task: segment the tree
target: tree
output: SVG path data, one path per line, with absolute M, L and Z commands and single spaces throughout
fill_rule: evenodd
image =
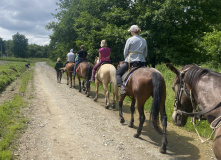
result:
M 27 49 L 28 43 L 28 39 L 23 35 L 18 33 L 12 36 L 13 39 L 12 50 L 12 53 L 13 51 L 15 57 L 17 57 L 26 58 L 27 56 L 28 47 Z

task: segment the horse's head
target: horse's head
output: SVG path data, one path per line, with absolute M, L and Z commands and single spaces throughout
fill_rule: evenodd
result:
M 126 61 L 119 61 L 117 67 L 118 70 L 125 62 Z
M 96 56 L 95 58 L 94 65 L 96 65 L 99 61 L 99 57 Z
M 172 118 L 174 122 L 177 126 L 184 126 L 186 125 L 188 116 L 182 114 L 182 111 L 188 112 L 192 112 L 193 110 L 192 104 L 190 98 L 189 99 L 189 94 L 188 87 L 184 81 L 185 77 L 185 73 L 187 72 L 188 68 L 185 67 L 182 69 L 180 71 L 170 64 L 168 63 L 166 64 L 169 69 L 176 74 L 173 84 L 172 88 L 175 94 L 174 108 L 174 112 L 173 113 Z

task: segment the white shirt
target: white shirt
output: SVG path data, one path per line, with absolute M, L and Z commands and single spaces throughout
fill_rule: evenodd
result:
M 129 54 L 131 53 L 130 59 L 130 63 L 138 61 L 145 62 L 146 62 L 147 52 L 147 45 L 146 40 L 138 35 L 134 35 L 134 36 L 128 39 L 127 39 L 124 50 L 124 54 L 125 62 L 129 62 Z
M 75 62 L 75 54 L 73 52 L 69 52 L 67 55 L 67 59 L 68 57 L 67 61 L 70 62 Z

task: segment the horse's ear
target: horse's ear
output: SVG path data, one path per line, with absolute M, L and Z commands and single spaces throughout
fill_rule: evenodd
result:
M 166 66 L 173 72 L 174 72 L 178 77 L 180 73 L 178 69 L 175 68 L 172 64 L 168 63 L 166 63 Z

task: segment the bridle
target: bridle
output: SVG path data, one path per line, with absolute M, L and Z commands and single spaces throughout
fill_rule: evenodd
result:
M 184 79 L 185 73 L 190 69 L 188 68 L 186 69 L 179 74 L 178 79 L 179 81 L 178 88 L 174 103 L 174 110 L 181 115 L 187 115 L 191 116 L 198 115 L 199 112 L 191 113 L 186 112 L 179 109 L 180 107 L 181 109 L 181 99 L 183 94 L 184 92 L 184 94 L 187 98 L 188 99 L 191 101 L 192 107 L 195 112 L 197 105 L 193 96 L 191 92 L 191 89 L 190 91 L 188 90 L 184 81 Z
M 199 111 L 199 106 L 197 112 L 197 104 L 192 94 L 191 90 L 192 89 L 188 90 L 184 81 L 184 79 L 185 73 L 190 69 L 188 68 L 179 73 L 178 80 L 179 80 L 178 89 L 175 99 L 174 104 L 174 111 L 175 111 L 182 116 L 183 115 L 191 116 L 192 118 L 192 122 L 196 132 L 200 139 L 202 143 L 203 143 L 211 139 L 212 136 L 216 129 L 221 126 L 221 116 L 217 117 L 211 124 L 210 126 L 213 130 L 212 134 L 211 135 L 208 139 L 204 140 L 203 141 L 199 134 L 197 130 L 195 125 L 196 123 L 196 119 L 197 117 L 199 124 L 201 120 L 205 120 L 206 119 L 202 119 L 202 116 L 207 113 L 208 113 L 217 108 L 221 106 L 221 102 L 215 106 L 211 108 L 203 110 L 204 111 Z M 183 92 L 187 98 L 188 99 L 191 101 L 192 109 L 193 107 L 193 111 L 192 113 L 183 111 L 178 108 L 181 108 L 181 99 Z
M 175 110 L 181 115 L 186 115 L 194 117 L 198 116 L 198 117 L 210 112 L 215 109 L 221 106 L 221 102 L 212 108 L 209 108 L 202 111 L 198 111 L 201 110 L 198 108 L 197 110 L 197 104 L 195 100 L 193 95 L 192 94 L 191 90 L 192 89 L 188 90 L 184 81 L 184 79 L 185 73 L 190 69 L 188 68 L 181 72 L 178 78 L 179 78 L 179 84 L 177 93 L 175 99 L 174 106 L 174 110 Z M 183 92 L 187 98 L 188 99 L 191 101 L 191 106 L 192 104 L 193 111 L 192 113 L 183 111 L 179 109 L 181 106 L 181 99 Z M 207 107 L 202 107 L 205 108 Z

